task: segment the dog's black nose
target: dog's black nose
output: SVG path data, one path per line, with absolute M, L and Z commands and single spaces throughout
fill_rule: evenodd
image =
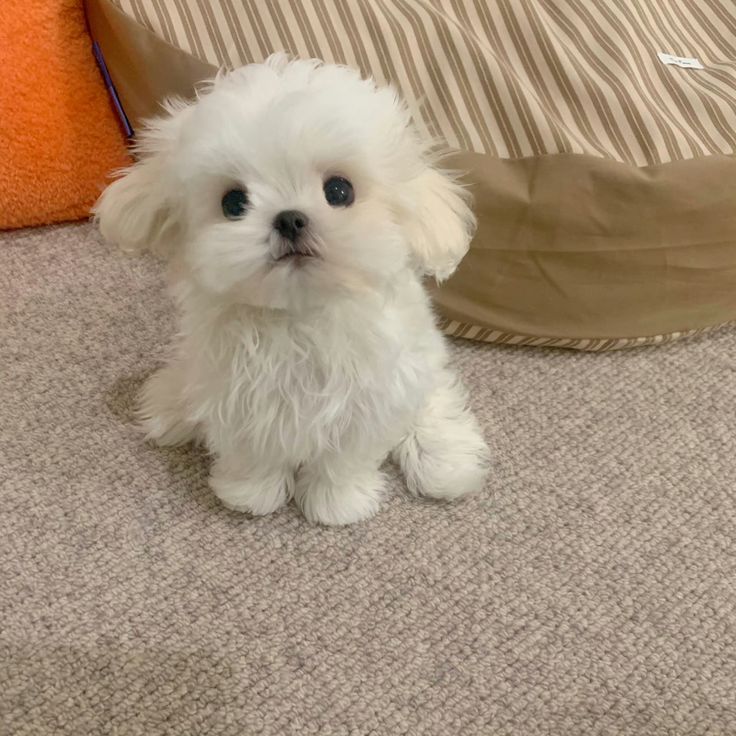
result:
M 300 211 L 292 210 L 280 212 L 275 218 L 273 225 L 276 230 L 285 238 L 293 242 L 299 237 L 307 226 L 309 221 L 306 215 Z

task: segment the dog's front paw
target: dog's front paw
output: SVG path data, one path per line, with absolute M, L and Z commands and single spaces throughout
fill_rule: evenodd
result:
M 323 469 L 304 468 L 297 481 L 295 498 L 305 517 L 310 522 L 328 525 L 345 525 L 365 520 L 375 515 L 379 508 L 385 486 L 384 475 L 377 469 L 358 471 L 344 478 L 342 482 L 338 481 L 335 475 Z
M 278 471 L 259 473 L 253 473 L 240 477 L 221 471 L 216 464 L 210 479 L 210 485 L 218 499 L 228 508 L 235 511 L 258 515 L 266 515 L 275 511 L 286 503 L 290 499 L 293 489 L 293 477 L 290 473 Z

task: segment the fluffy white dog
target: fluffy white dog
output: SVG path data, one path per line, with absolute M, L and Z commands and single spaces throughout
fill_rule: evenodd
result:
M 169 260 L 173 293 L 181 310 L 181 329 L 169 363 L 150 378 L 142 391 L 140 413 L 148 436 L 164 446 L 202 439 L 215 458 L 209 483 L 227 507 L 259 515 L 273 512 L 293 497 L 309 521 L 341 525 L 370 517 L 379 507 L 385 483 L 380 466 L 389 454 L 401 465 L 411 493 L 447 500 L 483 488 L 489 453 L 460 386 L 447 366 L 448 356 L 421 281 L 426 274 L 442 280 L 451 274 L 467 250 L 474 223 L 463 189 L 434 167 L 395 92 L 363 79 L 352 69 L 277 56 L 220 76 L 191 103 L 169 103 L 166 116 L 152 122 L 139 141 L 140 160 L 105 190 L 95 209 L 103 235 L 130 251 L 152 250 Z

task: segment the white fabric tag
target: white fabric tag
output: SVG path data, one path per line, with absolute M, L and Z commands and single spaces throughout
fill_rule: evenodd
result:
M 705 68 L 698 58 L 680 57 L 658 51 L 658 57 L 663 64 L 670 65 L 674 65 L 685 68 L 701 69 Z

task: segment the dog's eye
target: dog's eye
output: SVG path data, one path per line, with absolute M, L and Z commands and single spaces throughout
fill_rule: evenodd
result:
M 231 219 L 237 219 L 243 216 L 248 206 L 248 199 L 246 191 L 239 188 L 228 190 L 223 196 L 221 202 L 222 211 L 226 218 Z
M 342 177 L 334 176 L 326 180 L 323 187 L 326 200 L 331 207 L 345 207 L 349 206 L 353 203 L 355 198 L 353 186 L 350 181 Z

